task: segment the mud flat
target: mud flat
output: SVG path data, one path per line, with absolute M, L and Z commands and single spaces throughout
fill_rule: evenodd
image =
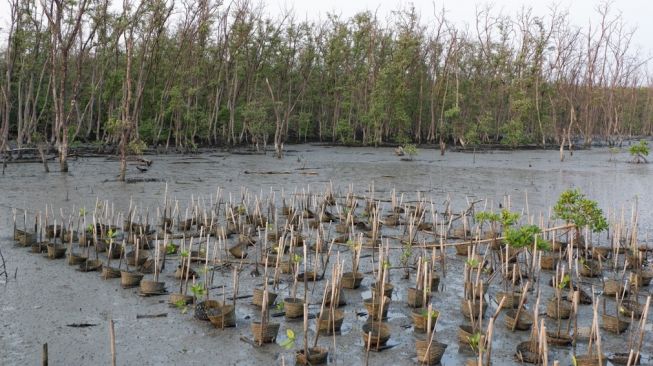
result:
M 8 170 L 0 183 L 0 243 L 10 278 L 0 289 L 0 364 L 17 365 L 40 363 L 42 343 L 48 343 L 50 364 L 106 364 L 111 360 L 108 319 L 115 321 L 117 364 L 165 364 L 268 364 L 295 363 L 295 351 L 303 348 L 304 322 L 279 316 L 284 309 L 273 304 L 266 310 L 252 304 L 252 297 L 269 279 L 268 291 L 278 293 L 277 304 L 290 297 L 305 298 L 308 305 L 308 344 L 312 348 L 318 319 L 331 308 L 322 302 L 325 286 L 354 265 L 353 257 L 358 252 L 358 271 L 364 275 L 359 288 L 336 290 L 347 303 L 339 308 L 344 318 L 339 334 L 319 336 L 318 345 L 326 349 L 331 364 L 417 364 L 416 341 L 430 335 L 414 330 L 410 288 L 424 289 L 418 276 L 439 276 L 440 284 L 427 294 L 438 315 L 433 338 L 447 346 L 441 361 L 444 365 L 462 365 L 476 355 L 460 340 L 460 326 L 478 324 L 478 319 L 467 320 L 463 314 L 463 299 L 475 299 L 478 293 L 464 289 L 487 280 L 482 297 L 488 303 L 479 329 L 487 333 L 489 320 L 496 314 L 491 347 L 492 362 L 496 365 L 515 364 L 516 345 L 527 340 L 542 340 L 532 331 L 513 331 L 505 326 L 507 310 L 498 310 L 499 292 L 517 293 L 532 279 L 524 300 L 518 295 L 514 307 L 534 318 L 545 321 L 547 329 L 579 329 L 575 354 L 585 355 L 591 342 L 583 334 L 592 326 L 594 312 L 614 314 L 628 298 L 643 304 L 651 290 L 645 285 L 616 296 L 603 295 L 611 278 L 628 287 L 624 273 L 642 274 L 648 272 L 653 224 L 650 166 L 608 161 L 610 152 L 600 149 L 576 152 L 570 160 L 560 164 L 556 151 L 530 151 L 483 153 L 448 153 L 443 159 L 434 151 L 424 150 L 411 162 L 397 160 L 391 149 L 335 148 L 295 145 L 283 161 L 264 155 L 218 154 L 157 156 L 148 173 L 132 172 L 133 184 L 115 182 L 116 163 L 100 157 L 72 161 L 69 175 L 43 174 L 37 164 Z M 610 223 L 610 232 L 586 236 L 591 246 L 607 248 L 604 260 L 582 242 L 573 253 L 572 274 L 581 259 L 601 262 L 598 277 L 573 276 L 571 281 L 600 303 L 597 309 L 581 304 L 572 318 L 576 324 L 546 316 L 547 304 L 561 286 L 549 286 L 550 280 L 564 281 L 562 270 L 537 271 L 527 280 L 537 251 L 522 250 L 517 256 L 519 274 L 501 276 L 515 266 L 488 242 L 478 243 L 476 233 L 487 236 L 489 225 L 479 226 L 473 212 L 509 209 L 520 214 L 520 224 L 526 224 L 529 217 L 544 229 L 566 225 L 549 217 L 549 211 L 563 191 L 574 186 L 600 204 Z M 217 328 L 209 322 L 196 319 L 194 306 L 169 306 L 169 294 L 142 297 L 142 287 L 123 288 L 119 279 L 103 279 L 98 271 L 82 272 L 67 263 L 71 253 L 127 270 L 127 253 L 135 251 L 126 222 L 150 227 L 149 247 L 138 253 L 159 264 L 153 273 L 144 273 L 144 280 L 164 282 L 167 293 L 179 292 L 180 280 L 174 276 L 182 262 L 193 259 L 190 267 L 198 274 L 195 284 L 208 284 L 208 298 L 230 304 L 234 293 L 234 277 L 238 277 L 234 327 Z M 379 299 L 376 283 L 390 283 L 393 289 L 384 321 L 391 333 L 385 349 L 366 351 L 362 330 L 371 318 L 364 299 Z M 17 229 L 33 233 L 36 220 L 40 225 L 34 241 L 58 242 L 68 250 L 63 259 L 47 259 L 47 253 L 35 253 L 14 240 L 14 215 Z M 601 350 L 607 357 L 639 342 L 638 316 L 624 333 L 616 335 L 601 327 Z M 240 339 L 254 339 L 250 324 L 262 320 L 281 324 L 275 343 L 261 346 Z M 548 359 L 571 365 L 572 347 L 548 344 Z M 46 238 L 46 226 L 56 224 L 76 230 L 77 238 Z M 633 227 L 637 228 L 636 244 L 641 256 L 636 265 L 624 270 Z M 649 323 L 643 332 L 642 364 L 647 364 L 652 351 Z M 120 246 L 125 238 L 123 258 L 109 259 L 97 246 Z M 567 229 L 546 231 L 542 239 L 569 242 Z M 280 242 L 271 233 L 279 232 L 291 254 L 284 256 L 268 255 Z M 80 236 L 94 220 L 100 224 L 87 234 L 94 237 L 90 246 L 80 245 Z M 294 280 L 297 274 L 314 271 L 321 281 Z M 297 337 L 291 350 L 281 346 L 291 328 Z M 295 273 L 282 273 L 282 261 L 296 259 Z M 239 245 L 248 253 L 245 259 L 230 250 Z M 473 242 L 463 255 L 457 255 L 456 247 Z M 180 285 L 190 296 L 193 279 Z M 569 256 L 562 249 L 557 252 L 563 264 Z M 325 211 L 334 216 L 329 220 L 318 220 Z M 230 223 L 236 228 L 232 236 L 225 235 Z M 196 301 L 203 301 L 206 295 L 196 290 Z M 168 252 L 168 244 L 179 245 L 180 250 Z M 134 264 L 129 270 L 149 271 Z M 171 220 L 161 229 L 164 216 Z

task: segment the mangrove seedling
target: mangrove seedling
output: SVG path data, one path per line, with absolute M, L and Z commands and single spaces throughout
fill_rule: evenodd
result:
M 203 283 L 201 282 L 193 284 L 192 283 L 191 290 L 191 291 L 196 298 L 199 298 L 205 295 L 206 294 L 206 290 Z
M 589 199 L 577 189 L 563 191 L 553 209 L 556 218 L 561 219 L 569 224 L 573 224 L 577 228 L 583 228 L 587 227 L 593 232 L 598 233 L 608 229 L 608 224 L 603 212 L 598 206 L 597 202 Z
M 492 234 L 496 234 L 497 231 L 496 224 L 501 221 L 501 216 L 497 213 L 486 211 L 483 211 L 476 213 L 474 217 L 476 221 L 481 225 L 481 229 L 485 223 L 489 223 Z
M 631 145 L 629 149 L 629 153 L 633 158 L 632 162 L 636 163 L 647 163 L 646 155 L 647 157 L 650 151 L 647 140 L 640 140 L 639 143 Z
M 175 307 L 180 310 L 182 314 L 186 314 L 188 310 L 188 307 L 186 302 L 184 299 L 180 299 L 174 303 Z
M 517 229 L 513 228 L 507 228 L 505 232 L 505 241 L 510 247 L 518 249 L 528 247 L 534 243 L 535 236 L 543 231 L 536 225 L 524 225 Z M 541 239 L 537 239 L 537 249 L 547 251 L 551 249 L 551 245 L 548 241 Z
M 177 250 L 177 247 L 171 243 L 168 243 L 166 246 L 166 253 L 170 255 L 175 254 Z
M 434 319 L 438 317 L 439 316 L 439 312 L 435 310 L 431 310 L 429 313 L 428 309 L 423 309 L 421 313 L 422 317 L 426 318 L 430 315 L 431 318 Z
M 417 147 L 413 144 L 406 144 L 403 148 L 404 153 L 408 155 L 410 161 L 411 160 L 412 160 L 414 156 L 418 155 L 418 151 Z
M 558 285 L 559 290 L 560 289 L 563 289 L 569 286 L 571 279 L 569 275 L 567 274 L 565 274 L 562 279 Z
M 288 328 L 286 332 L 287 339 L 280 343 L 281 346 L 288 350 L 294 347 L 296 339 L 296 335 L 294 331 L 292 329 Z
M 479 262 L 477 258 L 470 258 L 466 260 L 466 264 L 471 268 L 475 268 L 479 266 Z
M 520 214 L 516 212 L 512 212 L 507 209 L 504 209 L 501 211 L 500 220 L 501 223 L 504 228 L 513 226 L 519 219 L 520 218 Z
M 482 350 L 481 343 L 481 333 L 477 331 L 472 335 L 467 337 L 468 342 L 470 346 L 475 353 L 477 353 Z

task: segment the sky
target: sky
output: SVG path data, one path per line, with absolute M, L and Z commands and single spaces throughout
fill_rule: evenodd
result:
M 433 18 L 434 6 L 438 9 L 445 8 L 448 20 L 460 26 L 474 26 L 475 12 L 476 7 L 491 3 L 494 9 L 500 10 L 508 15 L 514 15 L 524 7 L 532 7 L 534 15 L 543 16 L 549 14 L 549 7 L 555 2 L 548 0 L 469 0 L 414 0 L 410 1 L 372 0 L 253 0 L 261 1 L 270 14 L 280 14 L 286 9 L 293 9 L 298 19 L 326 19 L 326 12 L 333 12 L 347 18 L 361 11 L 368 10 L 376 12 L 380 19 L 388 19 L 393 11 L 412 3 L 419 12 L 423 24 L 428 24 L 429 19 Z M 636 28 L 636 32 L 633 38 L 633 46 L 637 47 L 648 57 L 653 57 L 653 21 L 650 17 L 653 13 L 653 0 L 612 0 L 612 7 L 614 14 L 621 13 L 626 24 L 630 27 Z M 598 15 L 595 9 L 604 0 L 555 0 L 562 10 L 568 10 L 572 24 L 586 28 L 590 20 L 598 23 Z M 0 30 L 3 40 L 8 18 L 8 0 L 0 0 Z M 112 0 L 113 3 L 121 3 L 117 0 Z
M 413 4 L 420 14 L 423 24 L 427 24 L 433 17 L 435 6 L 439 10 L 444 7 L 447 19 L 461 26 L 467 25 L 474 28 L 476 8 L 488 4 L 508 15 L 513 15 L 517 13 L 523 8 L 532 8 L 534 15 L 544 16 L 550 14 L 550 8 L 553 4 L 557 4 L 561 10 L 568 10 L 571 23 L 581 27 L 586 28 L 589 22 L 598 23 L 598 15 L 596 8 L 604 1 L 596 0 L 558 0 L 554 2 L 550 0 L 495 0 L 491 1 L 479 0 L 419 0 L 405 1 L 371 0 L 263 0 L 269 13 L 282 12 L 287 8 L 292 8 L 299 19 L 305 17 L 309 19 L 320 18 L 324 19 L 327 12 L 332 12 L 347 17 L 364 10 L 376 11 L 380 19 L 386 19 L 392 11 L 408 5 Z M 612 11 L 616 14 L 621 13 L 625 24 L 629 27 L 637 28 L 633 39 L 633 46 L 637 46 L 646 54 L 653 56 L 653 0 L 612 0 Z

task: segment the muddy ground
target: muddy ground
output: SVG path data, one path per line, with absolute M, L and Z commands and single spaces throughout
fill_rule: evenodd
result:
M 480 154 L 450 153 L 443 157 L 433 150 L 424 150 L 412 161 L 400 161 L 389 148 L 333 148 L 302 145 L 291 147 L 283 161 L 272 156 L 217 153 L 190 156 L 172 155 L 153 157 L 154 163 L 147 173 L 139 173 L 132 166 L 128 176 L 160 181 L 127 184 L 115 182 L 119 163 L 102 158 L 82 158 L 70 163 L 70 174 L 44 173 L 41 164 L 11 165 L 0 179 L 0 247 L 6 261 L 10 280 L 0 286 L 0 365 L 35 365 L 41 361 L 41 344 L 48 342 L 50 365 L 87 365 L 106 364 L 110 361 L 108 319 L 115 320 L 118 364 L 158 365 L 163 364 L 272 365 L 293 364 L 293 353 L 276 344 L 255 348 L 239 340 L 241 336 L 251 337 L 249 326 L 251 319 L 258 319 L 257 311 L 246 298 L 238 302 L 236 328 L 221 330 L 167 305 L 167 296 L 142 298 L 136 289 L 121 289 L 117 280 L 102 281 L 97 273 L 80 273 L 60 261 L 52 261 L 14 245 L 12 239 L 12 209 L 27 209 L 30 216 L 47 204 L 55 207 L 94 207 L 96 197 L 114 202 L 117 210 L 126 210 L 131 196 L 139 205 L 152 207 L 161 203 L 167 182 L 169 194 L 184 204 L 192 197 L 212 195 L 219 186 L 237 195 L 243 186 L 254 192 L 302 189 L 323 189 L 330 181 L 342 193 L 350 183 L 359 194 L 368 194 L 373 184 L 375 196 L 388 198 L 393 187 L 413 199 L 418 191 L 440 205 L 449 195 L 458 210 L 466 207 L 466 199 L 489 198 L 496 206 L 509 194 L 515 209 L 524 208 L 527 196 L 530 214 L 546 212 L 565 188 L 578 187 L 607 211 L 624 208 L 628 218 L 632 203 L 638 200 L 641 241 L 653 246 L 653 199 L 651 187 L 653 166 L 629 164 L 625 152 L 612 163 L 607 149 L 577 151 L 562 164 L 556 151 L 493 152 Z M 461 364 L 471 355 L 459 352 L 455 334 L 463 320 L 460 310 L 462 261 L 451 251 L 448 271 L 442 290 L 434 295 L 432 303 L 442 313 L 437 328 L 437 339 L 449 345 L 442 363 L 448 366 Z M 367 275 L 361 290 L 344 290 L 348 302 L 342 334 L 334 337 L 322 337 L 319 344 L 330 348 L 331 364 L 356 365 L 366 363 L 360 329 L 367 317 L 360 299 L 370 296 L 371 275 Z M 390 275 L 396 289 L 389 315 L 394 348 L 370 355 L 369 364 L 415 364 L 414 337 L 404 291 L 412 282 L 402 281 L 402 270 L 396 270 Z M 509 333 L 500 315 L 496 329 L 492 352 L 494 365 L 511 365 L 516 343 L 527 338 L 528 332 Z M 603 347 L 606 353 L 625 351 L 626 336 L 615 337 L 604 333 Z M 557 359 L 564 365 L 571 365 L 571 349 L 551 347 L 549 360 Z M 247 294 L 263 279 L 249 277 L 249 271 L 243 271 L 240 294 Z M 297 331 L 300 345 L 302 323 L 273 318 L 282 323 L 278 341 L 283 341 L 286 327 Z M 231 271 L 216 274 L 215 284 L 231 284 Z M 591 307 L 583 306 L 580 327 L 589 327 Z M 653 351 L 650 333 L 643 349 L 646 364 Z M 172 292 L 177 283 L 168 272 L 162 275 Z M 137 320 L 137 315 L 167 313 L 166 317 Z M 324 284 L 318 282 L 315 289 L 309 288 L 314 303 Z M 542 302 L 549 296 L 551 289 L 542 284 Z M 363 272 L 371 270 L 370 260 L 362 259 Z M 588 343 L 582 342 L 576 347 L 579 354 L 584 353 Z M 95 326 L 80 328 L 67 326 L 76 323 L 87 323 Z M 586 280 L 584 286 L 600 285 L 600 280 Z M 287 295 L 288 281 L 281 285 L 281 295 Z M 350 265 L 347 253 L 343 253 L 347 271 Z M 490 300 L 489 313 L 494 311 L 497 304 Z M 498 288 L 494 286 L 489 295 L 491 299 Z M 320 308 L 312 305 L 311 314 Z M 218 289 L 211 296 L 220 296 Z

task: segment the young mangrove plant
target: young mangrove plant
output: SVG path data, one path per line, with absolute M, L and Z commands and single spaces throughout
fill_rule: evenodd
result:
M 634 158 L 631 160 L 635 163 L 646 163 L 648 162 L 646 158 L 649 154 L 650 151 L 647 140 L 641 140 L 636 144 L 630 145 L 629 151 L 630 155 Z

